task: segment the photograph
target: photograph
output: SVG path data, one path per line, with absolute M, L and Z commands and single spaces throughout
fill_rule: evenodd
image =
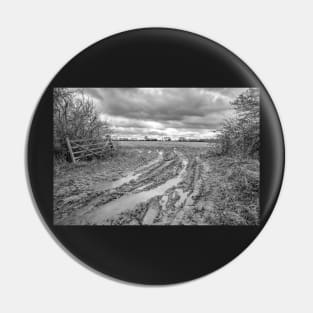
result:
M 260 92 L 258 88 L 62 88 L 53 88 L 53 225 L 73 226 L 77 225 L 100 226 L 258 226 L 260 222 L 260 208 L 259 204 L 260 186 Z

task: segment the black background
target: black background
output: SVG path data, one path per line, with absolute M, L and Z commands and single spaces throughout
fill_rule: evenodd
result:
M 35 200 L 46 223 L 59 241 L 75 256 L 85 263 L 98 271 L 126 281 L 150 284 L 163 284 L 180 282 L 190 280 L 212 272 L 229 262 L 247 247 L 262 229 L 273 209 L 281 186 L 284 167 L 284 144 L 280 123 L 272 101 L 264 87 L 252 71 L 237 57 L 223 47 L 207 39 L 191 33 L 169 29 L 143 29 L 122 33 L 105 39 L 91 46 L 72 59 L 56 76 L 45 91 L 36 110 L 29 133 L 28 156 L 29 177 Z M 52 145 L 53 139 L 52 100 L 52 91 L 54 87 L 259 87 L 261 92 L 261 222 L 261 226 L 118 226 L 53 226 L 53 160 Z M 54 264 L 47 264 L 48 271 Z

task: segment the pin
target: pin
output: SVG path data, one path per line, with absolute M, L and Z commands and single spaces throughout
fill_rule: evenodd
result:
M 251 69 L 230 51 L 217 43 L 196 34 L 178 30 L 161 28 L 148 28 L 123 32 L 100 41 L 84 50 L 67 63 L 54 78 L 45 91 L 34 114 L 28 139 L 28 172 L 34 198 L 43 221 L 63 248 L 88 268 L 102 274 L 124 281 L 143 284 L 170 284 L 189 281 L 210 273 L 224 266 L 244 251 L 260 232 L 273 211 L 281 186 L 284 169 L 284 144 L 281 126 L 274 104 L 264 86 Z

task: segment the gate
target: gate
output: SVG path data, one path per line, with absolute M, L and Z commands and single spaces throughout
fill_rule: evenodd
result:
M 71 140 L 67 137 L 66 140 L 67 146 L 73 163 L 75 163 L 81 159 L 91 156 L 101 157 L 108 152 L 113 153 L 114 147 L 110 136 L 105 137 L 107 138 L 101 139 L 83 139 Z

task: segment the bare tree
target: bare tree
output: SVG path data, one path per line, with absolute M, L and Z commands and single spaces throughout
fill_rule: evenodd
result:
M 55 88 L 53 92 L 53 101 L 54 137 L 54 147 L 55 151 L 64 152 L 66 151 L 65 141 L 66 137 L 73 139 L 95 139 L 103 137 L 111 132 L 107 122 L 100 120 L 99 116 L 96 111 L 92 100 L 84 94 L 83 89 L 65 88 Z

